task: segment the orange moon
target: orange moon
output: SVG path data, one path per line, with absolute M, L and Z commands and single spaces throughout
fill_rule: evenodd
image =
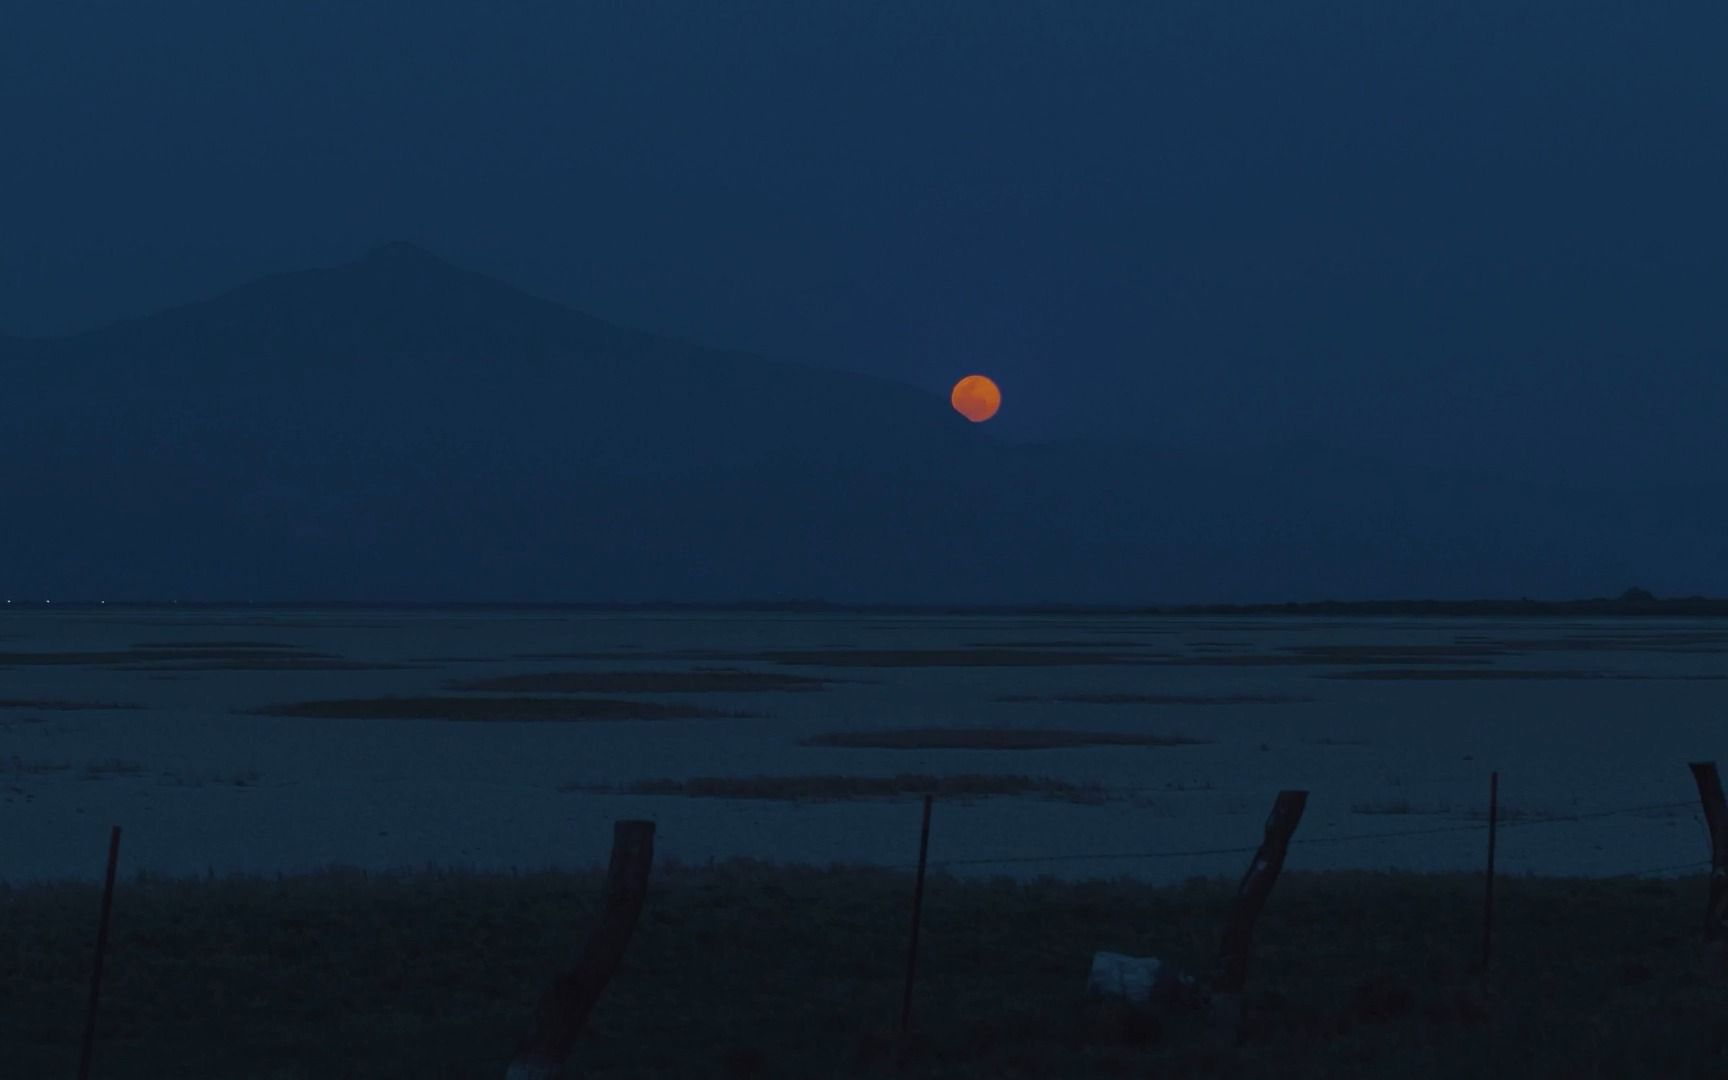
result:
M 1000 389 L 994 381 L 984 375 L 972 374 L 961 379 L 954 386 L 951 393 L 951 403 L 954 409 L 975 424 L 990 420 L 997 412 L 1001 403 Z

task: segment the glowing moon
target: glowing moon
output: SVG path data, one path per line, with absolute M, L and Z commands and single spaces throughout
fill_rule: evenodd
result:
M 1001 404 L 1001 393 L 996 383 L 985 375 L 973 374 L 960 379 L 954 386 L 951 393 L 951 403 L 954 409 L 974 423 L 980 423 L 988 420 L 996 414 Z

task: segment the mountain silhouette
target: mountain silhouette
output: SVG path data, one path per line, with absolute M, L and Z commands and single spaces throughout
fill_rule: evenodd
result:
M 904 603 L 1116 603 L 1604 594 L 1638 579 L 1667 594 L 1721 589 L 1724 502 L 1715 491 L 1589 491 L 1403 467 L 1311 443 L 1253 455 L 1116 444 L 1011 445 L 956 416 L 938 396 L 888 380 L 711 349 L 613 325 L 451 265 L 412 244 L 389 243 L 346 265 L 267 277 L 212 299 L 61 339 L 1 338 L 0 592 L 9 597 L 132 600 L 720 602 L 795 599 Z

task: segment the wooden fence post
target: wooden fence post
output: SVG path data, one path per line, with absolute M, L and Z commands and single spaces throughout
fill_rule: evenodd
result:
M 1498 772 L 1493 771 L 1490 780 L 1490 799 L 1488 817 L 1488 843 L 1485 882 L 1481 975 L 1484 993 L 1486 992 L 1488 975 L 1491 959 L 1495 866 L 1498 808 Z
M 911 924 L 899 1031 L 904 1051 L 904 1042 L 909 1032 L 912 1000 L 925 880 L 933 798 L 929 793 L 923 796 L 922 822 L 918 864 L 916 874 Z
M 1695 762 L 1690 765 L 1700 796 L 1710 837 L 1712 866 L 1704 930 L 1705 943 L 1720 947 L 1728 944 L 1728 807 L 1715 762 Z
M 120 826 L 114 825 L 111 830 L 105 884 L 96 943 L 94 965 L 87 1008 L 87 1016 L 78 1075 L 80 1080 L 88 1080 L 92 1066 L 98 1004 L 110 923 L 121 831 Z
M 516 1055 L 507 1072 L 506 1080 L 552 1080 L 559 1075 L 591 1010 L 619 966 L 645 902 L 653 852 L 654 825 L 653 821 L 616 821 L 605 900 L 601 915 L 576 963 L 558 977 L 542 999 L 535 1030 Z
M 1240 884 L 1225 930 L 1217 968 L 1211 983 L 1213 1031 L 1232 1043 L 1238 1038 L 1242 1013 L 1242 997 L 1254 925 L 1282 868 L 1290 841 L 1305 807 L 1307 791 L 1287 790 L 1279 793 L 1264 828 L 1263 840 Z

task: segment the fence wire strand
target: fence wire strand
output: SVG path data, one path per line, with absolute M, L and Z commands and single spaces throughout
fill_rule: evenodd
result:
M 951 858 L 931 858 L 930 865 L 937 867 L 1165 859 L 1251 854 L 1259 850 L 1258 843 L 1230 847 L 1133 852 L 1087 853 Z M 1484 832 L 1490 827 L 1486 820 L 1472 823 L 1428 828 L 1297 838 L 1290 839 L 1289 846 L 1362 842 L 1469 832 Z M 1672 801 L 1556 816 L 1497 822 L 1498 829 L 1521 828 L 1595 820 L 1623 815 L 1696 806 L 1693 801 Z M 1701 864 L 1696 861 L 1675 866 L 1610 875 L 1614 879 L 1695 867 Z M 902 870 L 915 869 L 915 864 L 897 864 L 891 869 Z M 1711 865 L 1706 858 L 1701 865 Z
M 1714 866 L 1711 859 L 1701 859 L 1686 863 L 1627 872 L 1607 876 L 1601 880 L 1621 880 L 1641 877 L 1652 874 L 1669 873 L 1681 870 L 1691 870 L 1706 869 Z

